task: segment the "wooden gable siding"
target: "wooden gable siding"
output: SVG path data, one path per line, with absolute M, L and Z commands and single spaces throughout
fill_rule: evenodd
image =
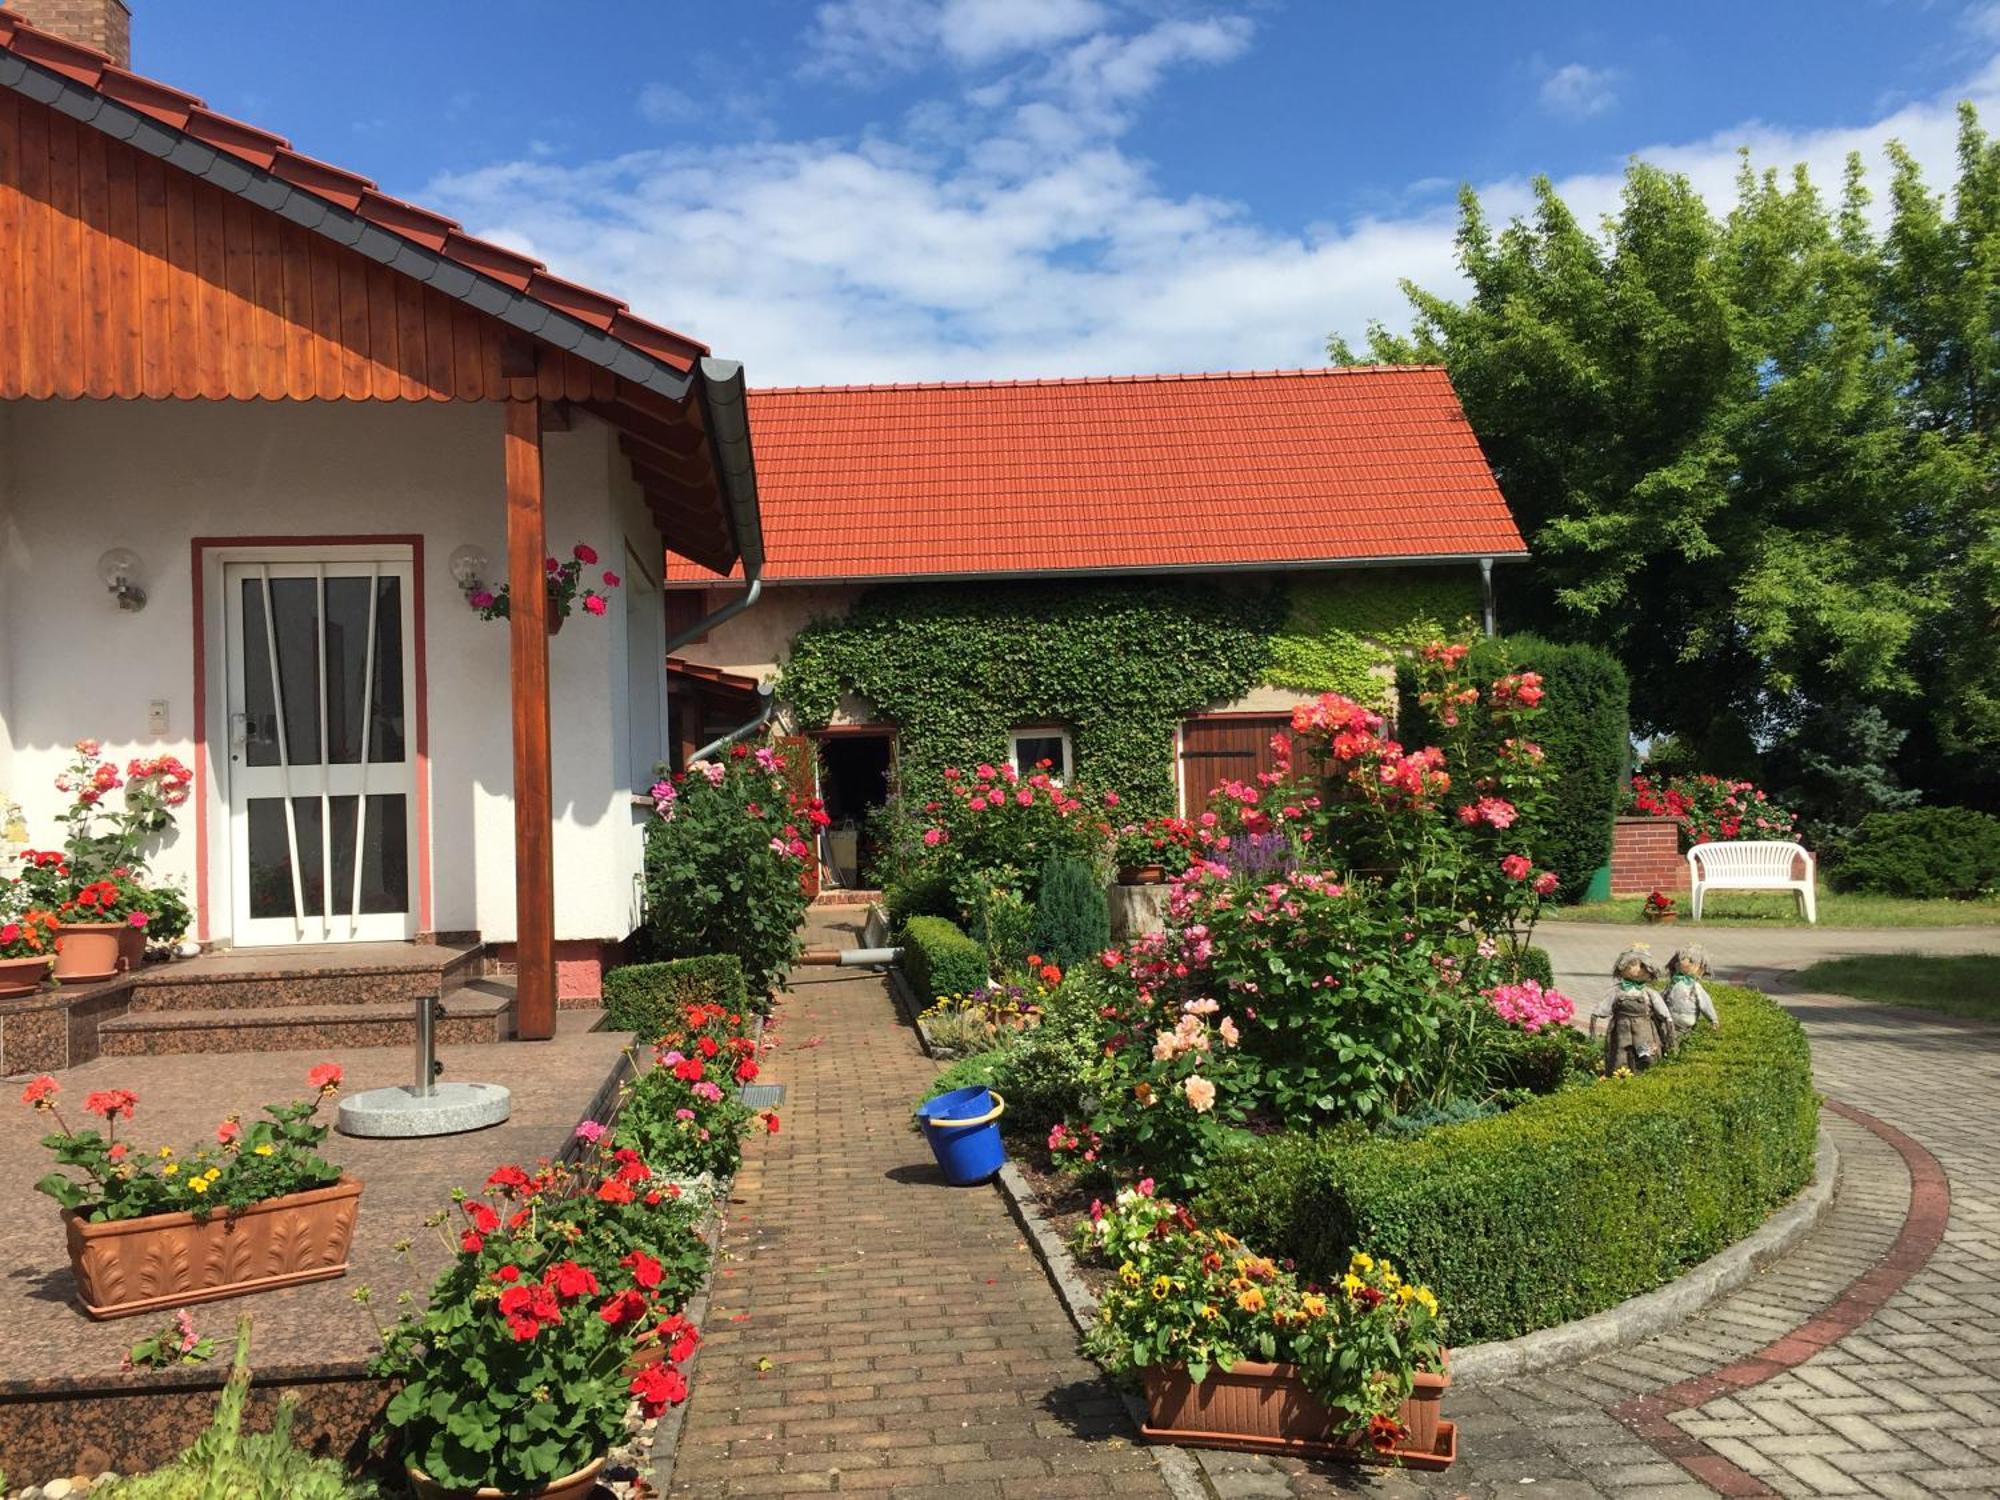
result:
M 500 400 L 509 393 L 500 355 L 506 331 L 497 321 L 420 283 L 10 91 L 0 90 L 0 398 Z M 604 369 L 544 345 L 538 378 L 544 399 L 611 400 L 620 382 Z

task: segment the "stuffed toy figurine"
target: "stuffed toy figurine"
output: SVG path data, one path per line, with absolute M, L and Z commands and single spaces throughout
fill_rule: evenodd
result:
M 1591 1015 L 1590 1036 L 1596 1036 L 1601 1021 L 1608 1022 L 1604 1065 L 1607 1077 L 1623 1070 L 1636 1075 L 1661 1059 L 1672 1022 L 1664 998 L 1647 983 L 1660 974 L 1645 946 L 1639 944 L 1621 952 L 1612 970 L 1616 983 Z
M 1691 944 L 1674 953 L 1667 964 L 1668 987 L 1665 998 L 1670 1020 L 1670 1034 L 1666 1039 L 1670 1048 L 1675 1048 L 1692 1033 L 1700 1019 L 1705 1019 L 1719 1032 L 1720 1023 L 1712 998 L 1702 982 L 1712 974 L 1703 946 Z

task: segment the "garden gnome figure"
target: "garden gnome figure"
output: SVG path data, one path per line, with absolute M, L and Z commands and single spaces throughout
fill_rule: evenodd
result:
M 1676 1047 L 1692 1033 L 1700 1019 L 1705 1019 L 1719 1032 L 1719 1020 L 1712 998 L 1702 982 L 1711 972 L 1704 947 L 1693 943 L 1674 953 L 1667 964 L 1667 976 L 1670 982 L 1665 998 L 1671 1025 L 1670 1047 Z
M 1660 1059 L 1672 1022 L 1664 999 L 1647 984 L 1660 973 L 1643 945 L 1621 951 L 1614 966 L 1615 986 L 1591 1014 L 1590 1035 L 1596 1036 L 1600 1021 L 1607 1022 L 1605 1061 L 1606 1075 L 1641 1072 Z

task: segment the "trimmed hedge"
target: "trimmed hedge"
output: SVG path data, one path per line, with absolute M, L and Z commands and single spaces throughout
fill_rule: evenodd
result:
M 1302 1276 L 1335 1281 L 1356 1249 L 1390 1257 L 1404 1274 L 1431 1286 L 1445 1305 L 1457 1343 L 1506 1338 L 1592 1314 L 1663 1283 L 1748 1233 L 1811 1178 L 1819 1110 L 1805 1037 L 1797 1022 L 1761 994 L 1722 987 L 1715 993 L 1723 1031 L 1702 1028 L 1674 1061 L 1631 1079 L 1598 1081 L 1539 1099 L 1497 1116 L 1434 1129 L 1414 1140 L 1364 1136 L 1354 1130 L 1265 1138 L 1221 1161 L 1195 1211 L 1275 1256 L 1295 1258 Z
M 735 955 L 717 954 L 622 966 L 611 971 L 603 979 L 602 996 L 608 1029 L 632 1032 L 644 1041 L 655 1040 L 686 1005 L 697 1003 L 719 1004 L 739 1012 L 748 1008 L 747 986 L 741 962 Z
M 901 938 L 903 970 L 921 1003 L 927 1006 L 943 996 L 968 994 L 986 984 L 990 976 L 985 948 L 944 917 L 914 916 L 904 926 Z
M 1546 697 L 1533 734 L 1546 753 L 1549 784 L 1556 789 L 1539 825 L 1529 829 L 1529 843 L 1537 863 L 1557 871 L 1559 901 L 1580 901 L 1595 871 L 1609 860 L 1614 824 L 1632 754 L 1629 735 L 1630 683 L 1618 659 L 1596 646 L 1559 644 L 1527 634 L 1474 641 L 1466 667 L 1476 681 L 1489 682 L 1514 669 L 1540 673 Z M 1415 700 L 1415 678 L 1406 665 L 1398 671 L 1399 735 L 1408 744 L 1432 743 L 1436 737 L 1425 713 Z
M 2000 890 L 2000 819 L 1966 807 L 1936 807 L 1870 813 L 1844 843 L 1835 879 L 1841 889 L 1901 898 L 1973 900 Z

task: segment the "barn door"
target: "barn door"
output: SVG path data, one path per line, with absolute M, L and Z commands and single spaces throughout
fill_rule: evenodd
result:
M 1220 715 L 1192 717 L 1181 725 L 1180 782 L 1183 814 L 1191 816 L 1204 810 L 1214 789 L 1229 781 L 1251 782 L 1257 775 L 1277 769 L 1278 759 L 1270 744 L 1274 735 L 1290 733 L 1289 715 Z

